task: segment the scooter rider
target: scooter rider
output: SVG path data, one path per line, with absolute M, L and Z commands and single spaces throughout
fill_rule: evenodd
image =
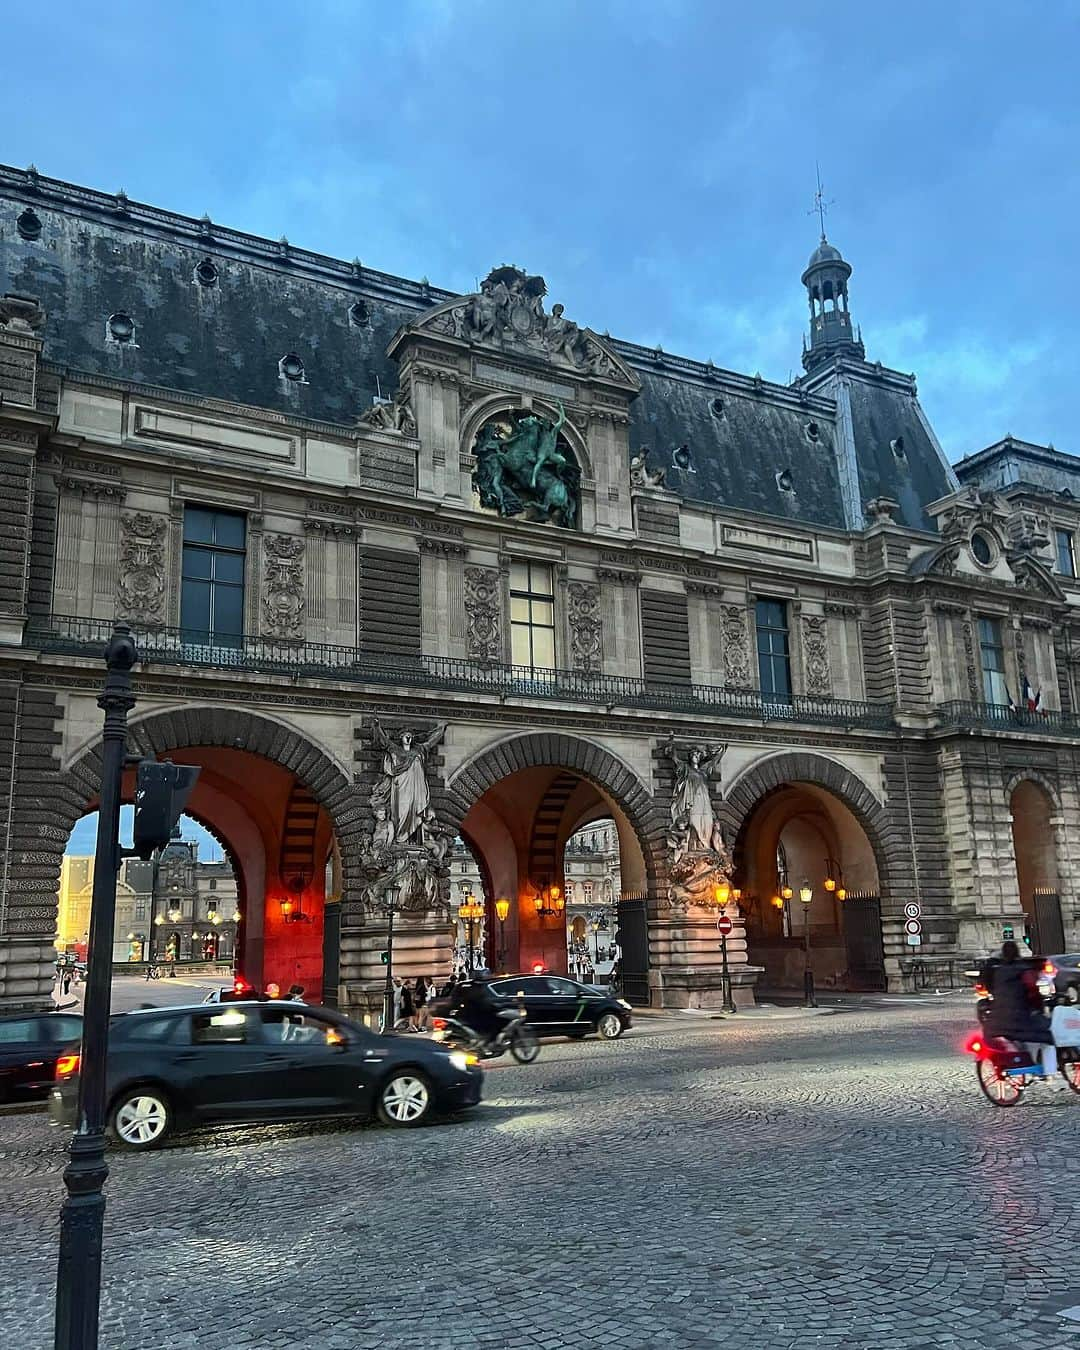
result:
M 1057 1073 L 1057 1055 L 1038 983 L 1039 960 L 1021 959 L 1017 944 L 1013 941 L 1004 941 L 1000 959 L 988 963 L 984 969 L 984 980 L 992 998 L 986 1025 L 987 1034 L 1022 1044 L 1034 1060 L 1041 1055 L 1043 1069 L 1049 1082 L 1053 1082 Z
M 451 1014 L 470 1029 L 486 1044 L 492 1044 L 501 1029 L 503 1021 L 500 1017 L 498 1002 L 490 990 L 487 980 L 477 973 L 470 979 L 457 986 L 454 992 L 451 1005 Z

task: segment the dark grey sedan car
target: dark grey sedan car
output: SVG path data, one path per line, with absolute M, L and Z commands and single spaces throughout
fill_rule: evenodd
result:
M 376 1115 L 385 1125 L 417 1127 L 437 1114 L 453 1112 L 480 1102 L 483 1072 L 465 1055 L 416 1036 L 378 1035 L 332 1010 L 289 1001 L 257 1001 L 142 1010 L 118 1016 L 111 1022 L 106 1088 L 109 1131 L 119 1144 L 135 1150 L 160 1146 L 173 1131 L 206 1124 L 267 1122 L 316 1117 Z M 61 1061 L 49 1106 L 55 1124 L 74 1124 L 79 1064 L 75 1054 Z
M 0 1104 L 45 1097 L 52 1086 L 58 1061 L 67 1046 L 82 1036 L 82 1017 L 64 1012 L 47 1012 L 38 1014 L 17 1014 L 0 1016 Z

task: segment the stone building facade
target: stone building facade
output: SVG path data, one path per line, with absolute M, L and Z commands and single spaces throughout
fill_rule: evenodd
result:
M 199 860 L 197 843 L 176 839 L 151 860 L 123 859 L 118 879 L 112 957 L 114 966 L 147 963 L 232 963 L 239 923 L 236 880 L 229 865 L 221 860 Z M 85 958 L 88 945 L 95 857 L 66 855 L 62 859 L 55 944 L 57 951 Z
M 0 819 L 0 1007 L 44 1001 L 50 987 L 60 862 L 71 826 L 95 804 L 100 763 L 101 648 L 116 619 L 129 625 L 140 644 L 131 750 L 202 766 L 189 810 L 226 844 L 237 879 L 244 971 L 361 1009 L 381 984 L 386 903 L 395 904 L 395 966 L 407 975 L 447 969 L 453 940 L 446 855 L 459 834 L 480 862 L 484 905 L 508 895 L 510 960 L 566 969 L 564 930 L 533 904 L 564 873 L 565 842 L 585 824 L 611 818 L 619 835 L 622 894 L 617 921 L 627 995 L 670 1007 L 719 1001 L 715 886 L 730 884 L 737 998 L 751 999 L 756 982 L 796 983 L 806 924 L 818 980 L 857 988 L 897 985 L 909 956 L 944 960 L 991 947 L 1005 925 L 1036 928 L 1040 946 L 1076 945 L 1077 767 L 1075 580 L 1066 561 L 1080 500 L 1070 457 L 1009 440 L 951 469 L 918 403 L 915 379 L 868 360 L 849 308 L 850 265 L 823 239 L 802 276 L 810 312 L 801 376 L 786 387 L 603 335 L 545 306 L 543 278 L 500 266 L 466 297 L 97 192 L 0 169 Z

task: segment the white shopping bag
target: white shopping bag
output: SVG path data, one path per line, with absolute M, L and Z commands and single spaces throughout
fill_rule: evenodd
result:
M 1051 1033 L 1056 1046 L 1080 1047 L 1080 1006 L 1056 1006 L 1053 1011 L 1051 1019 Z

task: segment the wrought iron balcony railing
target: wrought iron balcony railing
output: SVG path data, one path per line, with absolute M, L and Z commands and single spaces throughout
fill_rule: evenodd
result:
M 1031 734 L 1067 736 L 1080 736 L 1080 719 L 1054 711 L 1038 711 L 998 704 L 987 704 L 968 701 L 952 701 L 938 705 L 937 712 L 939 721 L 942 726 L 964 730 L 1022 731 Z
M 764 698 L 756 691 L 740 691 L 705 685 L 661 684 L 635 678 L 428 656 L 411 657 L 374 655 L 357 648 L 252 636 L 213 637 L 177 628 L 145 627 L 132 623 L 141 662 L 248 671 L 346 682 L 562 701 L 700 714 L 768 723 L 781 721 L 844 728 L 893 729 L 891 705 L 793 695 L 785 700 Z M 30 624 L 26 644 L 43 652 L 99 656 L 112 631 L 112 621 L 56 616 Z

